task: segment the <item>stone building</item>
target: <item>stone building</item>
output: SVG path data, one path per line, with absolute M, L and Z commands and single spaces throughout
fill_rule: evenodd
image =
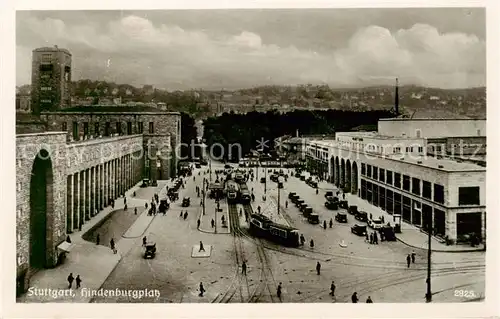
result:
M 463 158 L 456 158 L 447 151 L 450 141 L 454 144 L 465 144 L 466 153 L 470 154 L 469 142 L 484 143 L 479 149 L 483 152 L 486 141 L 485 132 L 485 120 L 409 120 L 406 125 L 402 119 L 385 119 L 379 121 L 378 132 L 353 132 L 337 133 L 335 139 L 327 140 L 305 140 L 306 158 L 308 169 L 347 192 L 354 194 L 392 215 L 399 215 L 406 222 L 427 231 L 430 227 L 433 235 L 458 242 L 466 241 L 468 235 L 473 233 L 484 239 L 486 234 L 486 168 Z M 443 141 L 442 153 L 428 152 L 431 139 Z
M 56 47 L 44 47 L 33 50 L 32 57 L 32 73 L 31 100 L 34 114 L 38 114 L 42 111 L 47 111 L 65 108 L 71 106 L 71 94 L 70 90 L 71 80 L 71 69 L 72 55 L 68 50 Z

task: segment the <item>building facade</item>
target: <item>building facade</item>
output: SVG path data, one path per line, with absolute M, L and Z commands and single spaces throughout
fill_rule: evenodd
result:
M 72 55 L 68 50 L 59 48 L 57 47 L 46 47 L 33 50 L 32 55 L 32 74 L 31 97 L 32 108 L 34 113 L 38 114 L 42 111 L 48 111 L 66 108 L 71 105 L 71 94 L 70 90 L 71 84 L 71 69 Z
M 306 158 L 308 167 L 311 171 L 347 192 L 354 194 L 392 215 L 400 215 L 404 221 L 426 231 L 430 229 L 433 235 L 457 242 L 467 241 L 467 235 L 474 234 L 484 239 L 486 235 L 486 168 L 469 161 L 459 160 L 449 156 L 439 156 L 427 153 L 428 139 L 423 136 L 444 137 L 453 131 L 449 128 L 431 125 L 434 120 L 420 121 L 421 128 L 432 127 L 433 133 L 424 136 L 425 129 L 421 129 L 421 133 L 410 135 L 410 131 L 415 131 L 415 126 L 408 130 L 409 126 L 401 125 L 401 119 L 397 119 L 392 131 L 393 136 L 389 136 L 388 125 L 389 120 L 383 120 L 385 127 L 384 136 L 378 132 L 359 132 L 337 133 L 335 140 L 306 140 Z M 476 120 L 470 127 L 475 131 L 484 125 Z M 458 137 L 446 137 L 444 141 L 452 141 L 456 144 L 462 140 Z M 485 136 L 475 138 L 475 142 L 485 142 Z M 467 141 L 471 139 L 469 131 L 464 134 Z M 405 128 L 399 132 L 396 128 Z

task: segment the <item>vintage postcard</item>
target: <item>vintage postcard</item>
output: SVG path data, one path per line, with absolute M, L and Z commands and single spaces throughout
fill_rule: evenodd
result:
M 200 317 L 226 312 L 216 303 L 261 304 L 286 303 L 316 317 L 315 307 L 324 317 L 357 314 L 354 303 L 395 304 L 403 307 L 399 315 L 417 314 L 439 303 L 458 316 L 485 314 L 487 302 L 497 297 L 488 293 L 486 271 L 493 265 L 486 260 L 495 220 L 488 224 L 487 193 L 487 175 L 493 160 L 487 165 L 487 139 L 495 125 L 487 121 L 487 73 L 487 4 L 470 7 L 331 7 L 131 9 L 117 7 L 113 10 L 24 9 L 15 11 L 15 84 L 15 105 L 4 105 L 12 113 L 9 126 L 15 121 L 15 162 L 3 169 L 14 175 L 8 198 L 15 237 L 3 239 L 15 245 L 15 261 L 15 286 L 9 292 L 15 309 L 49 303 L 54 312 L 65 304 L 79 304 L 85 314 L 84 304 L 134 304 L 147 310 L 154 304 L 202 304 Z M 279 306 L 277 316 L 290 317 L 294 308 Z M 378 308 L 387 316 L 398 315 L 392 307 Z M 247 312 L 236 311 L 232 317 L 247 317 Z M 409 303 L 417 310 L 404 310 Z M 13 282 L 14 273 L 5 276 Z

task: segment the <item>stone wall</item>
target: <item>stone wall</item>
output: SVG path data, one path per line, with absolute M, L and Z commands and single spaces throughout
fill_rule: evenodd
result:
M 35 159 L 41 150 L 44 149 L 49 153 L 52 166 L 53 184 L 52 204 L 47 204 L 53 207 L 53 212 L 48 212 L 47 221 L 47 262 L 48 266 L 54 266 L 57 261 L 57 255 L 56 246 L 65 239 L 66 229 L 65 225 L 66 209 L 66 136 L 62 133 L 48 133 L 17 135 L 16 140 L 16 226 L 17 238 L 16 242 L 17 254 L 17 271 L 18 275 L 28 270 L 29 266 L 30 244 L 30 186 L 33 166 Z

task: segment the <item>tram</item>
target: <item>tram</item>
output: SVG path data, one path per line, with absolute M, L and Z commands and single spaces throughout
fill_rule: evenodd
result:
M 250 233 L 258 237 L 262 237 L 283 245 L 291 247 L 299 247 L 299 233 L 297 229 L 292 227 L 287 226 L 278 224 L 273 222 L 267 217 L 261 214 L 252 214 L 250 221 Z
M 238 199 L 239 188 L 239 184 L 236 182 L 232 180 L 230 180 L 225 183 L 226 189 L 226 194 L 228 202 L 229 203 L 236 203 Z
M 240 184 L 240 203 L 243 204 L 249 204 L 251 201 L 251 194 L 249 190 L 248 191 L 248 186 L 245 184 Z

